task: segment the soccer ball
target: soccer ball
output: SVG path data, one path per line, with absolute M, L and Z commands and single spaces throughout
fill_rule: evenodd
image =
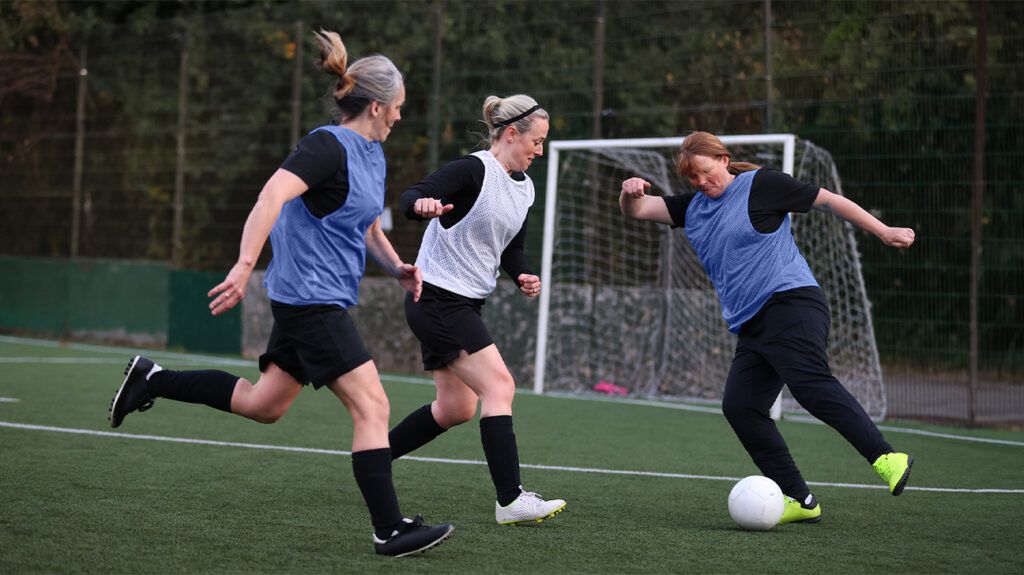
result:
M 739 481 L 731 490 L 728 500 L 728 507 L 731 517 L 740 527 L 750 530 L 765 530 L 770 529 L 778 523 L 784 513 L 784 498 L 780 488 L 773 480 L 762 476 L 749 476 Z

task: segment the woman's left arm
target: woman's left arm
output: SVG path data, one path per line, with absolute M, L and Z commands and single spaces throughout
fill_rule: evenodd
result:
M 525 239 L 527 232 L 528 218 L 527 216 L 520 230 L 501 254 L 500 267 L 515 281 L 521 292 L 528 297 L 535 297 L 539 295 L 541 287 L 541 279 L 528 270 L 525 252 Z
M 893 247 L 902 248 L 910 247 L 915 241 L 915 232 L 909 228 L 898 228 L 888 226 L 873 216 L 850 199 L 821 188 L 813 204 L 817 208 L 829 211 L 836 215 L 879 238 L 885 244 Z
M 396 278 L 407 291 L 412 294 L 414 302 L 418 301 L 422 291 L 422 273 L 417 266 L 403 262 L 384 233 L 379 216 L 368 229 L 366 235 L 367 254 L 389 274 Z

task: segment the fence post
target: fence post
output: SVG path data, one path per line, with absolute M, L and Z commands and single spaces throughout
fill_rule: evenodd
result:
M 301 118 L 301 91 L 303 60 L 303 49 L 304 43 L 303 38 L 304 28 L 302 20 L 295 21 L 295 51 L 294 56 L 295 64 L 293 70 L 293 74 L 291 110 L 291 121 L 290 146 L 294 146 L 298 141 L 300 136 Z
M 431 87 L 428 134 L 429 133 L 428 168 L 431 172 L 438 168 L 439 155 L 440 117 L 441 79 L 443 56 L 442 52 L 443 46 L 443 3 L 439 1 L 433 4 L 434 18 L 434 48 Z
M 983 212 L 984 172 L 986 125 L 987 71 L 987 43 L 988 23 L 987 0 L 980 0 L 977 5 L 975 122 L 974 139 L 974 164 L 972 188 L 971 263 L 970 286 L 970 343 L 969 358 L 970 368 L 969 418 L 971 423 L 975 423 L 977 415 L 978 358 L 979 338 L 979 301 L 981 274 L 982 234 L 981 223 Z
M 773 133 L 773 65 L 772 22 L 772 11 L 771 0 L 765 0 L 764 9 L 764 31 L 765 53 L 765 106 L 764 133 Z
M 83 44 L 79 52 L 78 87 L 76 110 L 76 130 L 75 141 L 72 210 L 72 219 L 70 245 L 70 258 L 78 257 L 82 209 L 82 185 L 84 165 L 85 108 L 87 89 L 87 45 Z
M 188 85 L 188 79 L 187 75 L 189 52 L 189 33 L 187 29 L 182 32 L 181 54 L 179 76 L 178 122 L 176 138 L 176 158 L 173 227 L 172 232 L 172 264 L 176 267 L 181 267 L 184 259 L 183 241 L 182 234 L 185 185 L 187 109 Z
M 593 117 L 591 133 L 591 138 L 598 139 L 602 137 L 602 111 L 604 106 L 603 99 L 603 77 L 606 21 L 605 14 L 605 0 L 596 0 L 594 52 L 592 90 L 593 104 Z
M 605 0 L 596 0 L 594 4 L 594 29 L 592 77 L 592 115 L 591 138 L 598 139 L 603 137 L 602 116 L 604 106 L 603 97 L 603 74 L 605 55 L 606 5 Z M 601 238 L 595 224 L 591 219 L 587 219 L 582 229 L 584 241 L 588 246 L 584 252 L 584 274 L 589 276 L 599 264 L 595 257 L 595 252 L 600 249 Z M 588 164 L 587 175 L 591 195 L 598 198 L 601 192 L 598 181 L 598 165 L 596 157 L 591 157 Z M 545 194 L 552 193 L 551 189 L 545 187 Z

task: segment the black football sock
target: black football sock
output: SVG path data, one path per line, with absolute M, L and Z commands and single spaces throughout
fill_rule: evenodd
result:
M 481 439 L 489 470 L 494 484 L 499 505 L 506 506 L 515 500 L 521 492 L 520 470 L 518 452 L 515 435 L 513 431 L 512 415 L 481 418 L 480 423 Z
M 396 459 L 421 447 L 434 439 L 446 430 L 437 423 L 431 412 L 431 405 L 427 404 L 412 412 L 389 432 L 389 441 L 392 458 Z
M 239 377 L 220 370 L 203 370 L 177 371 L 164 369 L 150 375 L 147 381 L 148 389 L 151 395 L 180 401 L 207 405 L 230 413 L 232 396 Z
M 401 523 L 403 519 L 392 481 L 391 458 L 390 448 L 381 448 L 352 453 L 352 463 L 354 475 L 369 511 L 376 536 L 385 541 Z

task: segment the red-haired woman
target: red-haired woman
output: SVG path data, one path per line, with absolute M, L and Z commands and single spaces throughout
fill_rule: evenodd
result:
M 913 461 L 907 454 L 895 452 L 853 396 L 834 377 L 829 366 L 826 348 L 831 319 L 828 303 L 792 236 L 789 212 L 807 213 L 812 208 L 827 210 L 879 238 L 886 246 L 909 248 L 916 238 L 913 229 L 888 227 L 852 201 L 818 186 L 801 182 L 781 172 L 746 163 L 734 162 L 722 141 L 708 132 L 695 132 L 684 138 L 675 170 L 697 190 L 692 196 L 648 196 L 650 183 L 638 177 L 622 183 L 619 206 L 626 217 L 682 227 L 717 292 L 729 330 L 739 336 L 722 401 L 723 414 L 762 473 L 779 484 L 787 498 L 782 522 L 820 522 L 821 508 L 800 473 L 768 410 L 785 384 L 796 400 L 811 414 L 836 429 L 874 468 L 895 496 L 902 493 Z

